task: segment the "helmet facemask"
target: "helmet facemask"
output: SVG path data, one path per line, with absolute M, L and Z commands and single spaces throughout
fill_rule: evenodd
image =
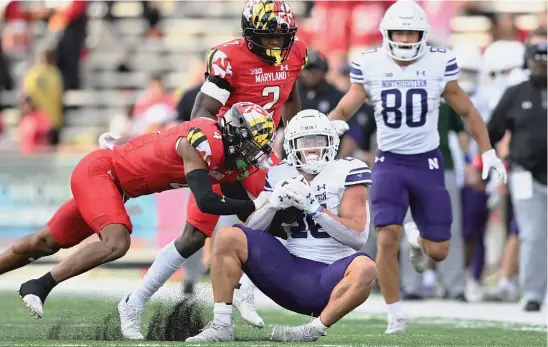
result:
M 306 135 L 292 139 L 287 141 L 288 145 L 286 150 L 288 157 L 288 161 L 297 168 L 302 170 L 307 173 L 312 174 L 318 174 L 327 165 L 329 161 L 333 161 L 337 151 L 334 144 L 333 138 L 327 135 L 313 134 L 315 135 Z
M 390 30 L 381 30 L 384 40 L 383 45 L 391 57 L 398 60 L 403 61 L 411 61 L 416 59 L 423 55 L 427 40 L 427 31 L 417 30 L 410 30 L 419 32 L 419 41 L 415 43 L 404 43 L 396 42 L 392 40 L 392 35 L 394 31 L 404 30 L 406 29 L 394 29 Z
M 253 134 L 239 109 L 238 104 L 236 104 L 219 120 L 219 125 L 221 129 L 228 164 L 228 168 L 245 170 L 251 166 L 259 167 L 264 161 L 268 159 L 272 150 L 272 143 L 274 134 L 271 128 L 273 125 L 258 122 L 255 126 L 261 128 L 256 130 L 255 137 Z M 257 142 L 258 138 L 262 139 L 261 143 Z M 272 123 L 271 118 L 265 119 Z M 267 112 L 261 109 L 265 114 Z

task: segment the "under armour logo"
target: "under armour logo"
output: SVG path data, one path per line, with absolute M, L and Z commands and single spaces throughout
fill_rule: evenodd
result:
M 531 109 L 532 107 L 532 102 L 530 101 L 524 101 L 523 103 L 522 101 L 521 107 L 522 105 L 522 109 L 526 110 L 527 109 Z
M 386 77 L 393 77 L 393 73 L 386 73 Z
M 318 192 L 323 189 L 324 191 L 326 188 L 326 184 L 322 184 L 324 185 L 319 185 L 317 186 L 317 190 Z
M 416 72 L 417 76 L 425 76 L 426 72 L 425 70 L 420 70 L 422 71 L 417 70 Z
M 376 163 L 380 161 L 380 162 L 384 162 L 385 158 L 384 156 L 380 157 L 377 157 L 376 155 L 375 160 L 374 162 Z
M 288 69 L 289 69 L 287 64 L 283 65 L 280 66 L 280 71 L 288 71 Z

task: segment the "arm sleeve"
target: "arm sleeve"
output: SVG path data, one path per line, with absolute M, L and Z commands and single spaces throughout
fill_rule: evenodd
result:
M 508 110 L 511 106 L 512 98 L 513 100 L 512 92 L 515 87 L 506 90 L 495 108 L 487 125 L 487 128 L 491 144 L 493 146 L 500 141 L 503 137 L 506 131 L 509 127 Z
M 231 83 L 233 75 L 232 72 L 232 68 L 230 60 L 226 53 L 218 49 L 214 48 L 207 54 L 206 71 L 206 80 L 201 88 L 201 92 L 221 102 L 224 107 L 232 91 Z
M 217 194 L 213 192 L 212 184 L 207 170 L 203 169 L 197 169 L 188 173 L 186 178 L 191 191 L 194 195 L 199 209 L 204 213 L 216 215 L 245 215 L 249 216 L 255 209 L 255 204 L 250 200 L 241 200 L 231 199 Z

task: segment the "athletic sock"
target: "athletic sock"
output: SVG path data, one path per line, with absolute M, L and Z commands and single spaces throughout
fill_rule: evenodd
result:
M 158 254 L 154 262 L 147 272 L 140 285 L 129 297 L 126 303 L 137 306 L 144 306 L 150 299 L 167 281 L 181 266 L 185 260 L 177 250 L 173 242 L 171 242 L 162 249 Z

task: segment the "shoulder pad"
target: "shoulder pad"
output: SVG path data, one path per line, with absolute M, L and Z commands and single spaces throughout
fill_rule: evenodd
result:
M 222 137 L 216 125 L 215 121 L 207 119 L 198 118 L 193 120 L 192 120 L 188 130 L 187 139 L 190 145 L 194 147 L 200 154 L 203 159 L 210 167 L 213 161 L 213 152 L 220 146 L 222 146 Z
M 362 184 L 369 186 L 372 182 L 371 177 L 371 171 L 366 163 L 358 159 L 348 157 L 343 159 L 338 159 L 336 162 L 340 172 L 343 177 L 340 178 L 343 179 L 344 177 L 344 186 L 345 188 L 353 185 Z

